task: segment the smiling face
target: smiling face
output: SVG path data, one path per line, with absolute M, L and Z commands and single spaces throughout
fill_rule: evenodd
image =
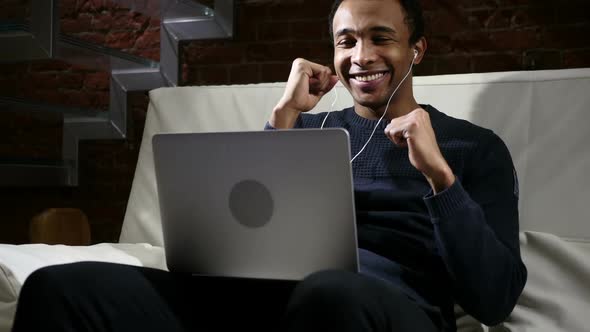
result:
M 408 71 L 414 56 L 414 49 L 421 51 L 425 42 L 422 37 L 415 45 L 410 45 L 409 41 L 411 32 L 405 21 L 405 12 L 398 0 L 347 0 L 342 2 L 335 14 L 333 22 L 334 58 L 335 69 L 343 84 L 352 94 L 357 111 L 369 110 L 373 113 L 381 114 L 384 110 L 390 96 Z M 392 104 L 415 104 L 412 93 L 411 76 L 404 82 L 392 100 Z M 420 54 L 415 63 L 419 62 L 421 58 Z

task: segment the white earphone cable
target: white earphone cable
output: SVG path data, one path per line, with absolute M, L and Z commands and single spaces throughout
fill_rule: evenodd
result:
M 334 107 L 338 99 L 338 94 L 336 86 L 335 87 L 334 85 L 333 90 L 335 94 L 335 97 L 331 105 L 329 110 L 326 115 L 321 125 L 320 129 L 323 129 L 325 123 L 328 117 L 328 116 L 333 109 L 334 111 Z

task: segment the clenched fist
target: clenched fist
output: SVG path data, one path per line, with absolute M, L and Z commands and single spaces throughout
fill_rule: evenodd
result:
M 314 108 L 323 96 L 331 90 L 338 81 L 338 77 L 332 74 L 331 68 L 299 58 L 293 62 L 293 63 L 283 96 L 273 110 L 273 113 L 269 122 L 272 127 L 279 128 L 292 128 L 297 118 L 301 112 L 306 112 Z
M 407 147 L 410 161 L 413 166 L 424 175 L 430 184 L 434 192 L 437 193 L 451 186 L 455 180 L 455 176 L 440 151 L 428 112 L 421 108 L 418 108 L 413 111 L 403 116 L 392 119 L 385 129 L 385 135 L 395 144 L 402 147 Z

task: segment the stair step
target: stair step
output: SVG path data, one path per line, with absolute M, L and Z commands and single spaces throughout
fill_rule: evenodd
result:
M 69 181 L 70 167 L 61 160 L 24 159 L 0 159 L 0 186 L 5 187 L 17 186 L 18 187 L 31 187 L 60 186 L 69 185 Z

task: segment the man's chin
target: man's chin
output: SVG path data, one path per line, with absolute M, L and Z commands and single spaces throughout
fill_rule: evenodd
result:
M 363 96 L 353 95 L 353 98 L 356 104 L 365 107 L 375 110 L 386 106 L 387 100 L 386 98 L 374 96 Z

